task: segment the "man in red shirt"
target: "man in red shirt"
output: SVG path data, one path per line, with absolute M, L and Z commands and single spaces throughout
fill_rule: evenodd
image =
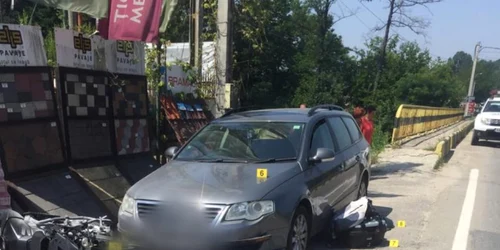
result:
M 365 110 L 366 111 L 366 115 L 361 118 L 361 122 L 360 127 L 362 133 L 367 141 L 371 146 L 372 143 L 372 138 L 374 131 L 374 127 L 373 118 L 375 114 L 376 108 L 372 106 L 368 106 Z

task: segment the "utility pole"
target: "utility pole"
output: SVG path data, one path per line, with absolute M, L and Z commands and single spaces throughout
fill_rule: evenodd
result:
M 202 7 L 203 1 L 201 0 L 190 0 L 191 17 L 189 26 L 190 28 L 190 65 L 195 67 L 197 70 L 197 76 L 201 78 L 202 60 L 202 44 L 201 37 L 203 26 L 203 5 Z
M 219 117 L 226 111 L 223 109 L 227 108 L 226 103 L 230 101 L 225 99 L 230 98 L 231 94 L 226 97 L 226 86 L 230 86 L 232 79 L 232 12 L 231 14 L 232 6 L 232 0 L 218 0 L 217 19 L 217 33 L 216 56 L 216 74 L 217 78 L 216 93 L 216 112 L 215 116 Z
M 479 53 L 481 49 L 481 44 L 482 43 L 478 42 L 475 47 L 473 62 L 472 70 L 470 79 L 468 92 L 467 99 L 467 105 L 465 105 L 464 116 L 464 117 L 468 117 L 470 115 L 469 112 L 469 104 L 474 96 L 474 87 L 475 75 L 476 67 L 479 55 Z
M 70 30 L 73 30 L 74 22 L 73 13 L 72 11 L 68 11 L 68 26 Z

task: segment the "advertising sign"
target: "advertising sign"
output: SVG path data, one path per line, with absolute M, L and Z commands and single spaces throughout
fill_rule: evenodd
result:
M 188 75 L 187 73 L 183 71 L 182 67 L 178 65 L 174 65 L 168 68 L 167 69 L 166 76 L 166 80 L 168 85 L 168 89 L 172 91 L 173 94 L 182 92 L 187 93 L 194 93 L 195 88 L 192 83 L 188 80 Z
M 6 24 L 0 24 L 0 67 L 39 66 L 47 66 L 47 59 L 44 47 L 43 39 L 40 27 L 22 25 Z
M 72 30 L 63 29 L 59 28 L 55 28 L 55 36 L 57 60 L 58 65 L 62 67 L 78 68 L 91 70 L 106 71 L 106 65 L 104 43 L 104 39 L 99 36 L 87 36 Z
M 105 40 L 106 62 L 107 68 L 109 72 L 123 74 L 141 75 L 145 75 L 145 54 L 144 45 L 140 42 Z

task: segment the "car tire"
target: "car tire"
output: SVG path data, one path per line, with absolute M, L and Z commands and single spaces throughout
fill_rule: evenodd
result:
M 356 201 L 357 200 L 360 199 L 360 198 L 368 195 L 367 184 L 367 180 L 363 179 L 360 183 L 358 190 L 357 197 Z
M 310 232 L 310 218 L 305 207 L 299 206 L 295 213 L 293 217 L 291 226 L 288 234 L 287 245 L 286 250 L 294 250 L 296 249 L 301 250 L 306 250 L 308 246 L 309 242 Z
M 471 145 L 478 145 L 479 141 L 479 139 L 477 133 L 474 131 L 472 135 Z

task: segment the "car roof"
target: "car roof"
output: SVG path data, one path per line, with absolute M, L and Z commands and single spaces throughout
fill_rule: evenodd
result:
M 329 115 L 335 115 L 348 114 L 347 112 L 343 111 L 334 110 L 318 109 L 313 115 L 309 116 L 308 113 L 311 109 L 309 108 L 284 108 L 280 109 L 263 109 L 247 111 L 239 112 L 230 114 L 213 121 L 216 122 L 242 122 L 246 121 L 250 122 L 261 121 L 291 122 L 300 122 L 305 123 L 318 116 L 319 115 L 323 116 L 328 114 Z

